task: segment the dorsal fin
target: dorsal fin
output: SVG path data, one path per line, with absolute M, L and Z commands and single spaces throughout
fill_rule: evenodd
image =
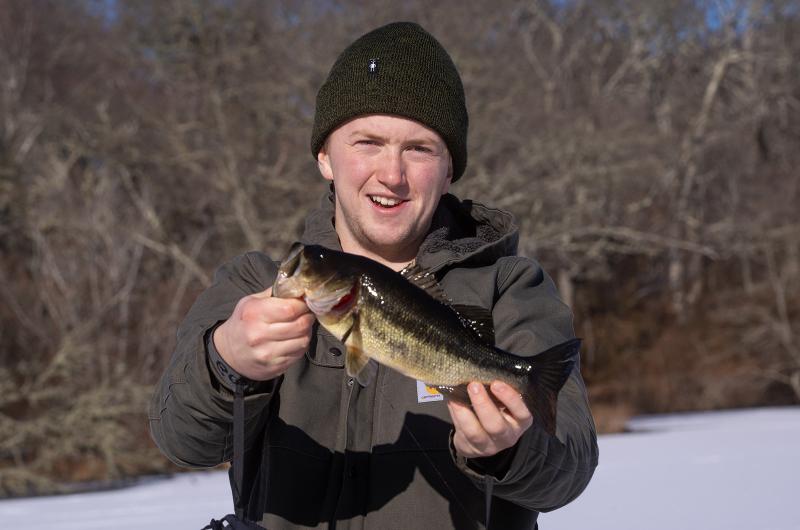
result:
M 484 342 L 493 346 L 495 342 L 495 335 L 492 315 L 491 311 L 483 307 L 474 305 L 456 305 L 454 304 L 450 306 L 458 315 L 463 325 L 474 332 Z
M 414 262 L 400 271 L 401 275 L 409 281 L 422 289 L 435 299 L 454 310 L 465 327 L 475 333 L 480 340 L 490 345 L 494 345 L 495 339 L 493 321 L 491 311 L 480 306 L 472 305 L 454 304 L 446 294 L 432 273 L 425 271 L 418 263 Z
M 401 275 L 410 282 L 422 289 L 435 299 L 447 305 L 452 305 L 452 304 L 432 273 L 426 271 L 415 261 L 400 271 Z

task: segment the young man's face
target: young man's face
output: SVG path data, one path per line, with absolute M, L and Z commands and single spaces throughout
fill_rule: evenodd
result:
M 402 265 L 415 257 L 419 246 L 428 230 L 435 210 L 442 195 L 448 191 L 452 174 L 451 158 L 445 143 L 436 132 L 413 120 L 389 115 L 366 115 L 347 122 L 331 132 L 318 156 L 318 164 L 323 177 L 334 182 L 336 193 L 336 228 L 343 250 L 368 256 L 391 265 Z

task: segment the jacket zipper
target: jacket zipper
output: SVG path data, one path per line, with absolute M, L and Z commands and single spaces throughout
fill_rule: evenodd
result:
M 338 530 L 338 522 L 336 518 L 338 511 L 345 483 L 348 473 L 347 462 L 346 457 L 349 440 L 349 419 L 350 411 L 352 407 L 352 403 L 355 384 L 355 378 L 347 376 L 346 386 L 348 387 L 347 406 L 344 421 L 344 441 L 342 451 L 342 475 L 340 478 L 339 490 L 334 508 L 333 516 L 333 520 L 329 522 L 329 528 Z M 348 520 L 348 526 L 351 524 Z

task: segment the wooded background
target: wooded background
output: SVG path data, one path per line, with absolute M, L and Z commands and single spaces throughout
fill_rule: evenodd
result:
M 418 21 L 447 47 L 463 77 L 470 115 L 469 166 L 453 193 L 514 212 L 522 229 L 521 254 L 539 258 L 576 314 L 576 332 L 585 339 L 582 368 L 601 430 L 617 430 L 629 414 L 800 402 L 800 26 L 798 0 L 394 1 L 161 0 L 117 1 L 0 0 L 0 496 L 60 490 L 70 481 L 111 480 L 173 469 L 148 439 L 145 410 L 151 391 L 173 349 L 176 326 L 217 266 L 243 251 L 260 248 L 279 258 L 300 231 L 304 215 L 326 189 L 308 148 L 316 92 L 339 51 L 361 34 L 395 19 Z

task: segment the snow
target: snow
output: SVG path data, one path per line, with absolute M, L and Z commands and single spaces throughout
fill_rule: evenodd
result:
M 573 503 L 557 511 L 540 515 L 540 528 L 548 530 L 562 530 L 589 527 L 596 529 L 723 529 L 800 530 L 800 514 L 796 506 L 800 498 L 800 408 L 792 407 L 660 416 L 637 418 L 629 424 L 632 433 L 600 437 L 600 464 L 587 490 Z
M 645 529 L 762 530 L 800 530 L 800 459 L 797 454 L 800 443 L 800 406 L 643 417 L 634 419 L 630 424 L 631 433 L 600 437 L 600 464 L 591 483 L 582 496 L 566 507 L 540 516 L 540 529 L 545 530 L 588 528 L 595 530 Z M 147 480 L 135 486 L 116 490 L 63 496 L 0 500 L 0 519 L 2 528 L 81 530 L 101 529 L 126 530 L 149 528 L 201 529 L 213 517 L 219 518 L 232 511 L 227 475 L 224 471 L 181 474 L 173 477 Z
M 106 530 L 179 529 L 198 530 L 209 523 L 212 518 L 221 518 L 234 510 L 226 471 L 184 473 L 162 479 L 150 479 L 131 487 L 116 490 L 58 496 L 5 500 L 0 501 L 0 528 L 24 528 L 28 530 Z

